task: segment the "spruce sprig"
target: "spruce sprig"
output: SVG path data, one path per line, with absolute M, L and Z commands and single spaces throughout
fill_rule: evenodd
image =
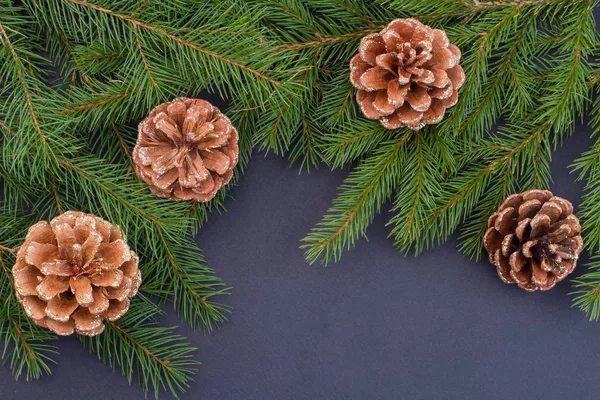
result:
M 191 378 L 200 362 L 193 359 L 193 354 L 196 349 L 186 342 L 184 338 L 174 333 L 174 328 L 161 327 L 154 321 L 154 317 L 162 313 L 150 300 L 141 296 L 133 300 L 132 305 L 137 311 L 128 313 L 117 321 L 108 323 L 103 334 L 93 337 L 80 337 L 83 344 L 114 370 L 120 370 L 121 374 L 131 383 L 136 378 L 145 394 L 152 391 L 157 400 L 161 391 L 167 391 L 177 398 L 179 393 L 183 393 L 190 386 Z
M 3 0 L 0 21 L 0 78 L 3 86 L 0 95 L 0 156 L 3 193 L 0 212 L 2 271 L 0 278 L 0 333 L 5 338 L 3 358 L 9 361 L 15 377 L 37 378 L 51 372 L 54 334 L 36 326 L 24 315 L 15 299 L 10 269 L 14 263 L 14 251 L 24 238 L 28 226 L 40 219 L 49 219 L 70 209 L 93 213 L 121 226 L 131 247 L 140 255 L 144 281 L 141 291 L 161 302 L 172 301 L 176 312 L 194 328 L 208 332 L 224 320 L 229 309 L 219 301 L 230 289 L 207 267 L 190 234 L 199 228 L 210 210 L 222 210 L 226 192 L 209 204 L 175 203 L 155 198 L 133 173 L 130 153 L 137 132 L 130 127 L 161 101 L 201 90 L 217 90 L 226 93 L 241 92 L 243 104 L 253 106 L 288 90 L 276 80 L 286 78 L 288 71 L 270 71 L 269 58 L 256 56 L 250 61 L 243 49 L 257 55 L 262 35 L 248 29 L 250 18 L 248 11 L 233 10 L 216 2 L 200 11 L 177 2 L 144 9 L 145 3 L 101 2 L 62 1 L 24 2 L 18 6 Z M 189 358 L 193 349 L 170 329 L 156 327 L 151 320 L 158 310 L 149 308 L 149 302 L 137 300 L 133 303 L 126 317 L 108 326 L 102 337 L 93 339 L 91 348 L 114 368 L 120 367 L 130 380 L 136 374 L 145 391 L 179 393 L 189 385 L 195 362 Z M 227 46 L 212 39 L 223 40 L 229 18 L 239 21 L 239 28 L 228 33 L 239 46 Z M 249 138 L 240 139 L 242 167 L 247 163 L 250 151 Z M 206 71 L 218 72 L 219 78 L 205 76 Z M 208 30 L 201 35 L 196 29 L 201 26 Z M 54 74 L 54 66 L 61 68 L 59 77 Z
M 358 37 L 347 41 L 353 32 L 341 31 L 338 39 L 326 38 L 309 43 L 288 44 L 288 49 L 318 48 L 319 69 L 334 71 L 331 78 L 316 82 L 322 93 L 316 116 L 321 123 L 321 132 L 329 132 L 323 139 L 323 160 L 336 167 L 357 163 L 358 167 L 350 176 L 368 188 L 373 200 L 366 202 L 365 207 L 380 208 L 382 199 L 395 198 L 389 225 L 396 246 L 403 251 L 413 250 L 417 252 L 445 240 L 463 225 L 461 248 L 468 256 L 480 257 L 483 248 L 481 243 L 487 218 L 510 193 L 531 188 L 547 188 L 551 182 L 550 168 L 551 152 L 566 137 L 571 134 L 575 120 L 585 115 L 591 95 L 590 81 L 594 70 L 598 39 L 593 13 L 598 1 L 465 2 L 448 1 L 434 2 L 389 0 L 376 3 L 375 7 L 396 11 L 395 17 L 409 15 L 448 32 L 451 40 L 464 50 L 462 64 L 468 79 L 460 92 L 459 103 L 449 111 L 444 121 L 436 127 L 419 132 L 408 142 L 406 158 L 390 175 L 404 178 L 390 189 L 385 182 L 370 184 L 368 172 L 360 170 L 363 164 L 380 160 L 382 145 L 389 140 L 403 141 L 403 132 L 386 132 L 374 123 L 364 123 L 352 98 L 354 92 L 348 81 L 347 63 L 356 52 Z M 332 209 L 306 238 L 307 260 L 312 263 L 319 258 L 326 263 L 339 257 L 341 249 L 352 246 L 358 236 L 364 234 L 373 216 L 355 219 L 353 204 L 362 203 L 353 186 L 345 184 Z M 364 32 L 370 26 L 377 30 L 394 17 L 381 21 L 370 19 L 354 32 Z M 335 54 L 335 65 L 328 63 L 327 49 Z M 351 2 L 356 10 L 366 5 L 361 2 Z M 336 230 L 333 221 L 340 221 Z

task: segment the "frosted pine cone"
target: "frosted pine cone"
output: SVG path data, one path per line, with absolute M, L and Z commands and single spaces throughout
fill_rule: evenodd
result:
M 444 31 L 427 26 L 414 19 L 396 19 L 380 32 L 368 35 L 361 40 L 359 52 L 351 61 L 350 81 L 358 89 L 357 100 L 363 113 L 368 119 L 378 119 L 386 129 L 395 129 L 404 126 L 414 130 L 420 130 L 425 124 L 437 124 L 443 119 L 446 108 L 454 106 L 458 99 L 458 89 L 464 84 L 465 74 L 460 64 L 461 52 L 455 45 L 449 43 L 448 37 Z
M 12 270 L 17 298 L 28 316 L 37 324 L 61 335 L 79 334 L 93 336 L 102 333 L 104 329 L 103 320 L 115 321 L 127 312 L 130 302 L 129 298 L 136 295 L 141 282 L 141 274 L 138 268 L 138 257 L 128 246 L 119 227 L 91 214 L 69 211 L 55 218 L 49 223 L 41 221 L 30 227 L 24 242 L 17 253 L 16 262 Z
M 549 290 L 573 271 L 583 247 L 583 241 L 580 235 L 581 230 L 578 218 L 573 213 L 573 206 L 569 201 L 553 195 L 549 190 L 531 190 L 524 193 L 511 195 L 501 205 L 499 211 L 490 217 L 484 239 L 484 245 L 489 254 L 489 260 L 495 266 L 500 277 L 505 283 L 515 283 L 526 291 Z
M 213 199 L 218 190 L 229 182 L 233 175 L 233 169 L 238 163 L 238 133 L 227 117 L 206 100 L 178 98 L 169 103 L 164 103 L 155 108 L 139 125 L 139 132 L 137 142 L 133 152 L 133 158 L 137 175 L 150 185 L 153 192 L 160 197 L 169 198 L 173 200 L 192 200 L 204 202 Z

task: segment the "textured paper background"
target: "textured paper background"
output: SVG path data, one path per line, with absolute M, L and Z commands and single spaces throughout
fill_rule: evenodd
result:
M 486 260 L 477 263 L 460 255 L 454 239 L 415 258 L 398 254 L 387 237 L 387 211 L 377 217 L 368 232 L 369 241 L 361 240 L 355 249 L 344 254 L 341 262 L 326 267 L 305 265 L 299 241 L 326 211 L 348 171 L 320 169 L 308 175 L 287 168 L 287 160 L 256 153 L 239 186 L 231 190 L 235 199 L 227 202 L 228 213 L 214 214 L 196 239 L 214 271 L 233 288 L 231 296 L 221 299 L 235 309 L 228 322 L 208 337 L 191 331 L 170 310 L 164 324 L 177 325 L 198 349 L 197 357 L 202 363 L 191 388 L 182 398 L 207 400 L 420 399 L 599 399 L 600 323 L 589 323 L 581 312 L 570 308 L 570 280 L 584 271 L 581 265 L 571 277 L 549 292 L 532 294 L 502 283 Z M 34 382 L 14 381 L 7 366 L 0 368 L 0 399 L 91 400 L 144 398 L 142 392 L 82 348 L 76 338 L 60 339 L 60 355 L 53 375 Z M 566 167 L 590 145 L 589 130 L 581 127 L 553 157 L 554 193 L 579 203 L 582 186 Z

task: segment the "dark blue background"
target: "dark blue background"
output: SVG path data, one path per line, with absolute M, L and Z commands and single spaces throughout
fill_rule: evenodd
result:
M 191 388 L 182 398 L 210 400 L 323 399 L 598 399 L 600 395 L 600 323 L 590 323 L 577 309 L 571 309 L 570 279 L 584 271 L 584 266 L 550 292 L 532 294 L 502 283 L 486 260 L 477 263 L 460 255 L 453 240 L 418 257 L 402 256 L 394 250 L 385 225 L 388 213 L 378 216 L 368 232 L 369 242 L 363 240 L 337 264 L 326 267 L 306 265 L 298 242 L 324 214 L 347 172 L 320 169 L 308 175 L 287 168 L 287 160 L 256 153 L 239 185 L 231 191 L 236 200 L 227 201 L 228 213 L 214 214 L 196 239 L 216 273 L 233 287 L 232 295 L 221 299 L 235 309 L 228 322 L 207 337 L 191 331 L 171 313 L 164 323 L 181 325 L 180 331 L 198 348 L 197 357 L 202 363 Z M 7 366 L 0 369 L 0 399 L 143 399 L 138 384 L 127 385 L 127 381 L 84 350 L 75 338 L 60 339 L 61 353 L 53 375 L 34 382 L 14 381 Z M 582 186 L 566 168 L 590 143 L 589 130 L 581 127 L 553 157 L 554 193 L 579 203 Z

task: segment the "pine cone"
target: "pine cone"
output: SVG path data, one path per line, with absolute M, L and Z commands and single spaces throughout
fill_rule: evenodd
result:
M 583 241 L 580 235 L 581 230 L 578 218 L 573 213 L 573 206 L 569 201 L 553 195 L 549 190 L 531 190 L 524 193 L 511 195 L 501 205 L 499 211 L 489 218 L 487 231 L 484 237 L 484 245 L 489 254 L 489 261 L 496 266 L 500 278 L 506 283 L 515 283 L 526 291 L 549 290 L 573 271 L 583 247 Z
M 24 242 L 17 253 L 16 262 L 12 270 L 17 298 L 28 316 L 37 324 L 61 335 L 79 334 L 92 336 L 102 333 L 104 329 L 103 320 L 115 321 L 127 312 L 130 302 L 129 298 L 136 295 L 141 282 L 141 274 L 138 268 L 138 257 L 128 246 L 119 227 L 91 214 L 69 211 L 55 218 L 49 223 L 41 221 L 30 227 Z
M 395 129 L 404 126 L 414 130 L 420 130 L 424 125 L 439 123 L 443 118 L 446 109 L 456 104 L 458 97 L 458 89 L 464 84 L 465 74 L 460 64 L 461 52 L 455 45 L 449 43 L 448 37 L 444 31 L 427 26 L 414 19 L 396 19 L 380 32 L 368 35 L 362 39 L 358 54 L 352 59 L 350 65 L 351 69 L 350 80 L 358 90 L 357 101 L 364 115 L 370 119 L 378 119 L 386 129 Z
M 139 132 L 137 142 L 133 152 L 133 159 L 137 175 L 150 185 L 152 190 L 157 196 L 177 200 L 192 200 L 204 202 L 213 199 L 218 190 L 229 182 L 233 175 L 233 169 L 238 161 L 238 133 L 226 116 L 205 100 L 180 98 L 157 106 L 139 125 Z

